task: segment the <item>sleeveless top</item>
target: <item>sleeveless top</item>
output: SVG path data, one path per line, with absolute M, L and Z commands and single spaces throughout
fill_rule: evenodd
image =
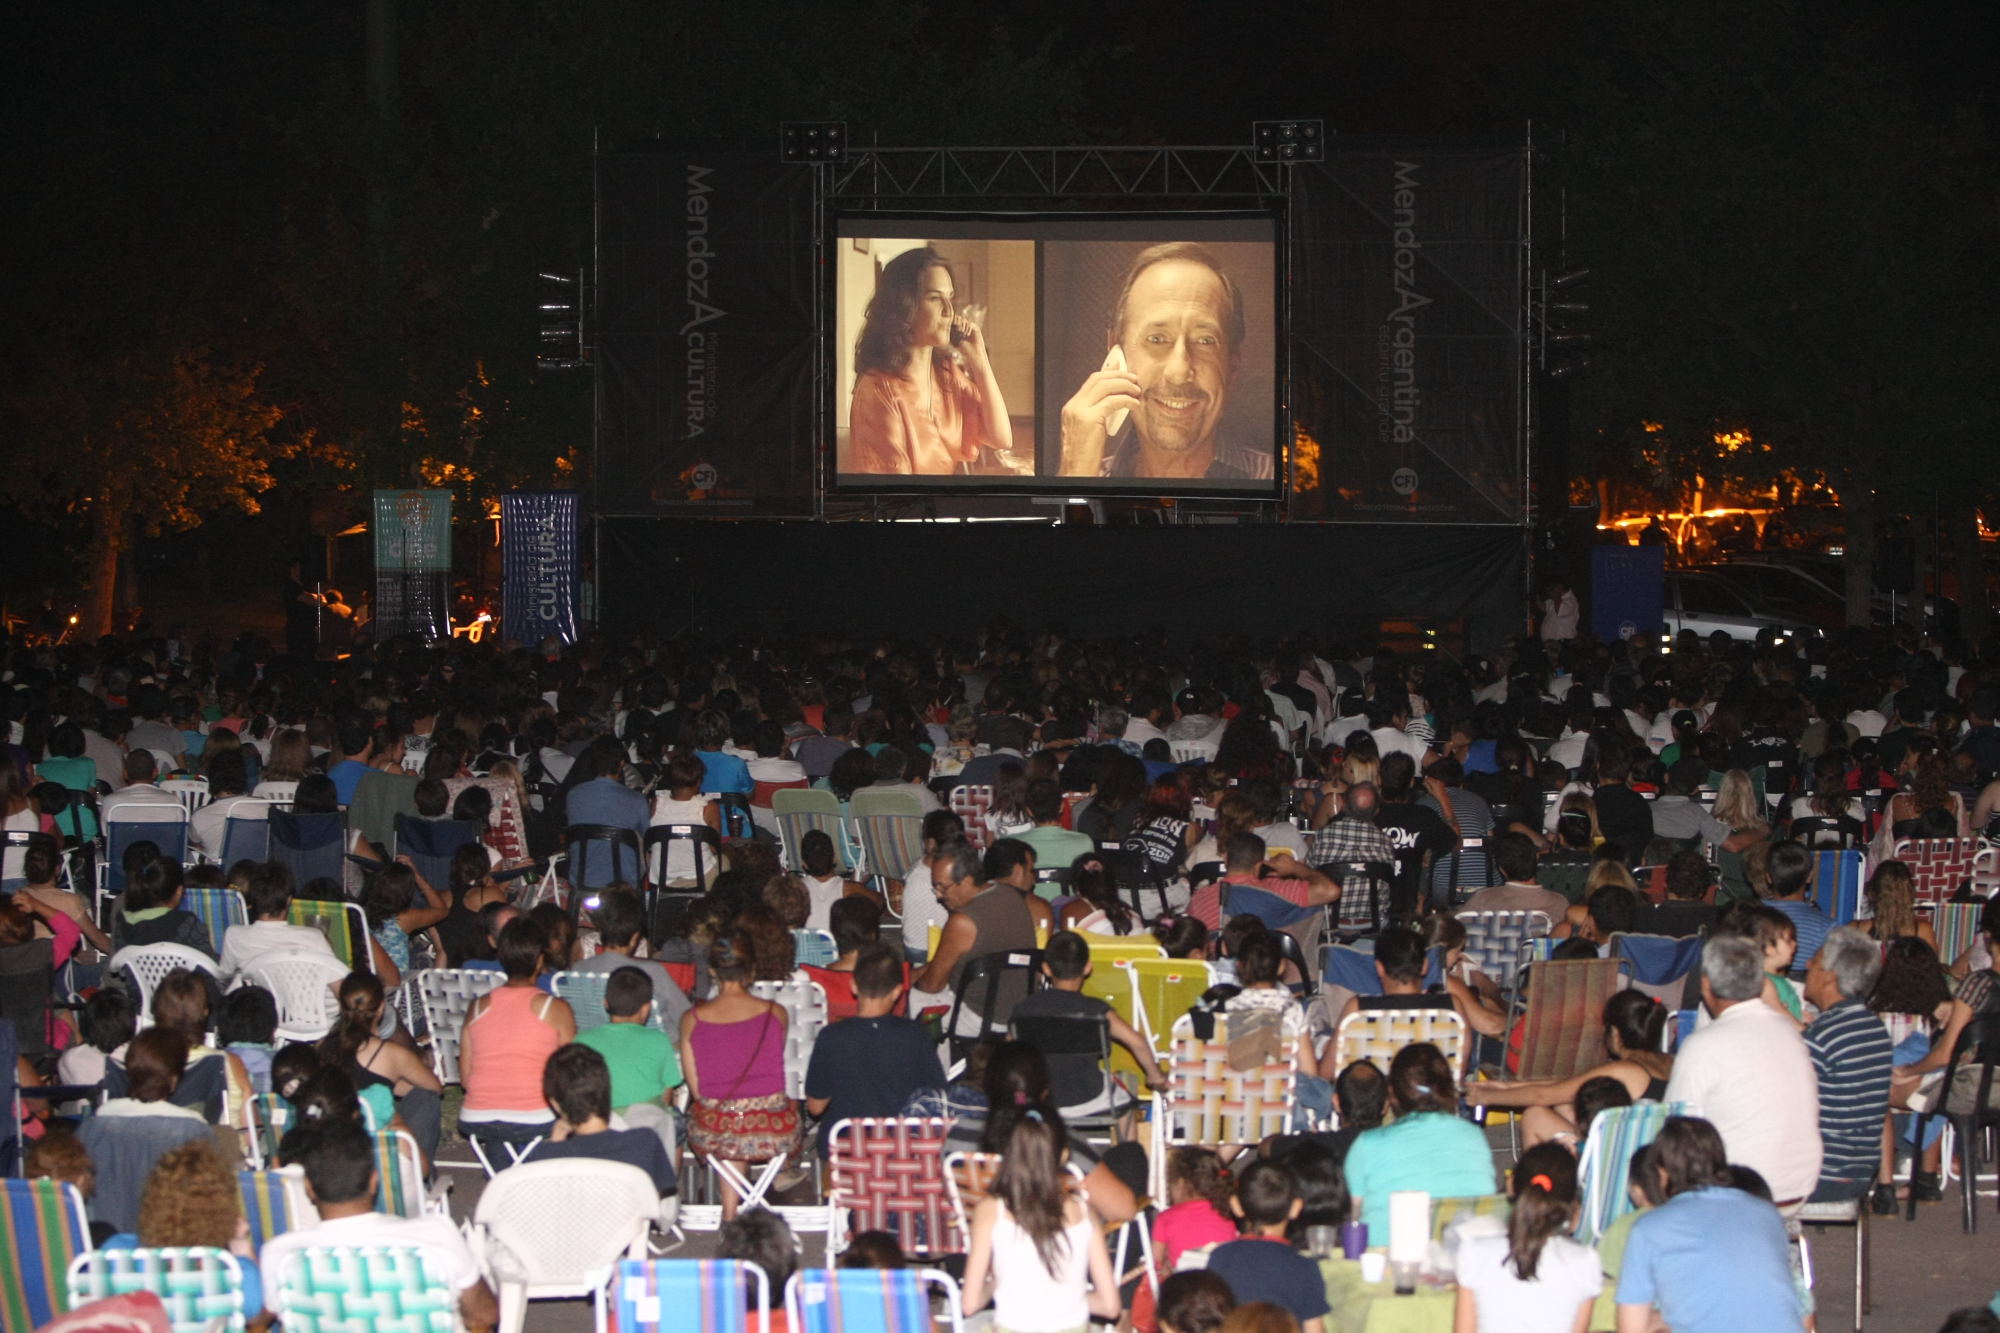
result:
M 686 824 L 705 825 L 707 809 L 713 804 L 712 796 L 700 795 L 685 801 L 679 801 L 662 792 L 655 796 L 649 827 Z M 676 840 L 667 844 L 664 878 L 669 881 L 692 879 L 696 871 L 694 846 L 688 842 Z M 704 851 L 704 865 L 711 879 L 716 872 L 713 854 Z
M 689 1035 L 704 1102 L 770 1097 L 784 1093 L 784 1028 L 778 1013 L 769 1011 L 750 1018 L 727 1023 L 697 1018 Z
M 485 1010 L 466 1023 L 462 1040 L 462 1066 L 465 1097 L 462 1115 L 539 1124 L 553 1118 L 541 1092 L 542 1072 L 548 1059 L 562 1043 L 559 1034 L 543 1018 L 551 1004 L 551 998 L 536 989 L 503 986 L 489 993 Z
M 1032 1238 L 1014 1219 L 1002 1203 L 992 1234 L 991 1264 L 994 1277 L 994 1324 L 1013 1333 L 1039 1333 L 1084 1328 L 1089 1318 L 1087 1287 L 1089 1249 L 1092 1227 L 1087 1213 L 1063 1228 L 1063 1249 L 1057 1260 L 1054 1276 L 1044 1265 Z
M 975 959 L 993 953 L 1031 950 L 1036 947 L 1034 919 L 1022 894 L 1010 885 L 996 884 L 973 898 L 963 910 L 976 927 L 976 938 L 969 952 L 953 966 L 950 984 L 957 986 L 967 965 Z

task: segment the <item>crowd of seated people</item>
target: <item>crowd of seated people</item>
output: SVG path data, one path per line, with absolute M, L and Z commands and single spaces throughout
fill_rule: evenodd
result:
M 20 1060 L 17 1076 L 95 1090 L 54 1108 L 26 1101 L 32 1170 L 89 1182 L 93 1220 L 138 1244 L 201 1243 L 230 1220 L 152 1201 L 199 1198 L 253 1149 L 255 1094 L 286 1094 L 295 1124 L 276 1157 L 303 1165 L 329 1240 L 374 1209 L 365 1127 L 410 1133 L 429 1172 L 444 1135 L 430 1037 L 391 1001 L 401 980 L 432 967 L 498 972 L 464 1017 L 456 1126 L 492 1163 L 591 1154 L 644 1167 L 666 1193 L 687 1161 L 792 1161 L 777 1188 L 807 1187 L 836 1119 L 946 1108 L 955 1145 L 1003 1156 L 992 1194 L 973 1212 L 965 1301 L 1003 1319 L 1106 1317 L 1122 1307 L 1095 1222 L 1138 1218 L 1151 1172 L 1143 1146 L 1066 1131 L 1065 1109 L 1122 1105 L 1117 1087 L 1079 1097 L 1076 1067 L 1004 1037 L 1013 1012 L 1110 1018 L 1112 1041 L 1142 1069 L 1124 1096 L 1170 1088 L 1145 1033 L 1084 991 L 1094 948 L 1144 947 L 1214 965 L 1209 1012 L 1241 1034 L 1268 1027 L 1267 1057 L 1296 1063 L 1293 1132 L 1252 1147 L 1233 1184 L 1179 1187 L 1244 1238 L 1216 1245 L 1215 1284 L 1165 1283 L 1150 1315 L 1162 1328 L 1214 1327 L 1263 1301 L 1307 1329 L 1328 1312 L 1289 1262 L 1298 1212 L 1386 1228 L 1389 1191 L 1512 1195 L 1510 1241 L 1461 1269 L 1473 1327 L 1571 1327 L 1580 1305 L 1605 1304 L 1619 1327 L 1721 1328 L 1753 1305 L 1781 1328 L 1802 1317 L 1783 1229 L 1807 1202 L 1860 1201 L 1882 1213 L 1943 1196 L 1938 1133 L 1913 1141 L 1914 1115 L 1965 1109 L 1976 1085 L 1950 1069 L 1962 1033 L 2000 1012 L 1992 881 L 1927 884 L 1908 841 L 2000 841 L 2000 671 L 1962 646 L 1873 633 L 1791 644 L 1519 642 L 1497 661 L 1353 654 L 1321 639 L 1093 642 L 1000 629 L 973 643 L 611 643 L 528 648 L 391 642 L 331 663 L 288 662 L 251 638 L 167 654 L 149 641 L 12 650 L 0 798 L 9 828 L 43 836 L 10 853 L 0 950 L 46 942 L 78 1009 L 48 1015 L 44 1056 Z M 1554 962 L 1610 957 L 1629 934 L 1701 937 L 1698 963 L 1668 996 L 1623 989 L 1604 1007 L 1602 1055 L 1561 1079 L 1520 1080 L 1521 992 L 1481 972 L 1459 913 L 1543 912 Z M 103 824 L 173 820 L 167 775 L 206 776 L 211 796 L 342 815 L 365 872 L 301 885 L 280 860 L 217 864 L 225 833 L 211 818 L 183 858 L 128 838 L 121 891 L 100 905 L 69 867 Z M 1594 1268 L 1549 1222 L 1576 1199 L 1575 1154 L 1604 1109 L 1651 1099 L 1685 1106 L 1633 1173 L 1646 1207 Z M 292 916 L 299 897 L 359 903 L 350 976 L 329 983 L 327 1038 L 284 1048 L 257 964 L 292 953 L 332 956 L 327 935 Z M 813 787 L 851 814 L 860 791 L 908 792 L 924 852 L 900 877 L 871 873 L 848 820 L 789 839 L 773 798 Z M 1382 1063 L 1341 1063 L 1335 1035 L 1344 1016 L 1397 1007 L 1451 1009 L 1469 1034 L 1463 1060 L 1419 1041 Z M 690 825 L 719 835 L 719 863 L 677 839 L 655 870 L 616 844 L 569 869 L 564 829 Z M 369 835 L 387 815 L 473 825 L 437 883 Z M 1731 1234 L 1745 1255 L 1741 1285 L 1718 1296 L 1682 1260 L 1675 1234 Z M 789 1008 L 766 984 L 817 983 L 829 1022 L 797 1087 Z M 1509 1175 L 1461 1110 L 1475 1103 L 1522 1110 L 1525 1154 Z M 490 1317 L 486 1275 L 444 1235 L 410 1234 L 436 1248 L 468 1322 Z M 110 949 L 169 944 L 211 960 L 152 982 L 106 967 Z M 1312 948 L 1337 938 L 1373 956 L 1373 986 L 1321 989 Z M 1858 922 L 1824 893 L 1822 853 L 1854 850 L 1865 864 Z M 1041 949 L 1042 969 L 1004 977 L 990 1012 L 964 1001 L 983 960 Z M 565 971 L 603 978 L 603 1023 L 585 1031 L 553 980 Z M 745 1254 L 771 1253 L 766 1218 L 721 1201 Z M 240 893 L 243 925 L 190 911 L 190 888 Z M 1974 904 L 1973 929 L 1946 929 L 1940 905 Z M 1083 1184 L 1073 1205 L 1055 1185 L 1072 1166 Z

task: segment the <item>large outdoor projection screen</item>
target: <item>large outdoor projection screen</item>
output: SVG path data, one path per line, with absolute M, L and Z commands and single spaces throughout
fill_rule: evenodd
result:
M 835 216 L 834 361 L 831 411 L 836 433 L 836 486 L 859 491 L 972 490 L 990 492 L 1275 495 L 1279 438 L 1278 221 L 1274 215 L 898 216 L 871 213 Z

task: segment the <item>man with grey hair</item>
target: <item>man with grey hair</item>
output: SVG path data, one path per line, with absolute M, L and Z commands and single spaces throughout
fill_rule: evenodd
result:
M 1844 925 L 1830 933 L 1809 966 L 1803 989 L 1806 998 L 1820 1013 L 1803 1034 L 1818 1081 L 1819 1121 L 1823 1152 L 1818 1183 L 1811 1202 L 1844 1202 L 1868 1196 L 1881 1162 L 1881 1132 L 1890 1094 L 1893 1047 L 1884 1022 L 1866 1004 L 1881 967 L 1880 945 L 1859 928 Z M 1894 1211 L 1893 1183 L 1881 1184 L 1890 1213 Z
M 1765 1179 L 1780 1210 L 1795 1211 L 1818 1185 L 1821 1153 L 1817 1075 L 1800 1030 L 1786 1012 L 1763 1001 L 1765 981 L 1762 953 L 1755 941 L 1738 936 L 1711 937 L 1702 950 L 1702 1000 L 1715 1021 L 1689 1036 L 1675 1062 L 1664 1101 L 1686 1103 L 1690 1113 L 1708 1119 L 1721 1134 L 1731 1162 L 1754 1169 Z
M 1096 727 L 1098 743 L 1115 747 L 1137 757 L 1141 756 L 1141 746 L 1126 738 L 1130 715 L 1127 709 L 1117 704 L 1108 704 L 1100 708 L 1096 716 Z
M 911 1012 L 936 1004 L 950 1004 L 968 965 L 989 954 L 1033 951 L 1036 947 L 1036 917 L 1023 892 L 1010 884 L 993 880 L 978 849 L 961 837 L 941 843 L 928 859 L 935 896 L 950 911 L 936 948 L 926 965 L 911 978 Z M 1006 1011 L 1018 996 L 1004 987 L 999 1000 Z M 959 1016 L 963 1024 L 977 1019 L 970 1008 Z M 1007 1012 L 992 1015 L 1004 1023 Z

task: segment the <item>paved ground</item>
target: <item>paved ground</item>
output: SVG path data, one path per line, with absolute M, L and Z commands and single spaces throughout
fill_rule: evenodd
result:
M 1980 1231 L 1971 1237 L 1962 1232 L 1955 1185 L 1944 1203 L 1920 1206 L 1915 1223 L 1905 1223 L 1901 1216 L 1870 1219 L 1872 1309 L 1864 1325 L 1875 1333 L 1934 1333 L 1952 1309 L 1986 1303 L 2000 1287 L 2000 1216 L 1990 1189 L 1981 1199 Z M 1814 1267 L 1820 1333 L 1839 1333 L 1853 1327 L 1854 1237 L 1848 1228 L 1828 1228 L 1807 1233 Z M 531 1333 L 583 1333 L 593 1327 L 589 1302 L 532 1303 L 526 1324 Z M 452 1170 L 454 1216 L 470 1217 L 483 1181 L 477 1170 Z M 699 1258 L 714 1252 L 711 1235 L 691 1232 L 688 1244 L 674 1253 Z M 823 1238 L 811 1234 L 804 1238 L 807 1264 L 823 1262 Z M 1504 1161 L 1505 1131 L 1499 1129 L 1497 1153 Z M 446 1147 L 442 1157 L 469 1157 L 469 1153 Z

